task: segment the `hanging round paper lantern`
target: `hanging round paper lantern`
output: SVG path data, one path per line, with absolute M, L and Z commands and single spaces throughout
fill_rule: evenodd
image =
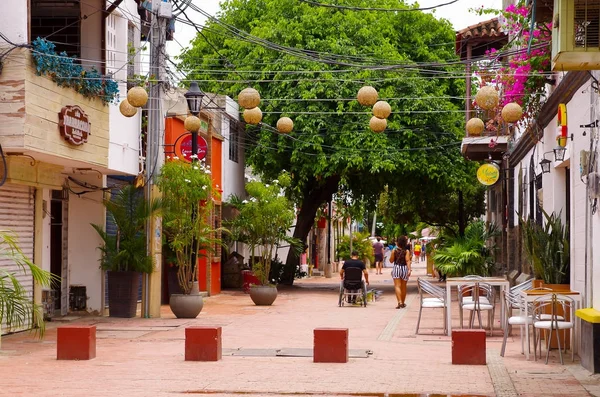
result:
M 243 117 L 246 122 L 246 123 L 256 125 L 261 122 L 262 118 L 262 112 L 259 107 L 255 107 L 250 109 L 245 109 L 243 113 Z
M 137 112 L 137 108 L 133 106 L 132 107 L 126 98 L 125 100 L 124 100 L 120 103 L 119 107 L 120 113 L 126 117 L 133 117 Z
M 505 105 L 502 110 L 501 115 L 503 120 L 508 123 L 514 123 L 520 120 L 522 116 L 523 112 L 522 108 L 518 103 L 512 102 Z
M 130 89 L 127 94 L 127 99 L 130 105 L 136 107 L 142 107 L 147 103 L 148 99 L 148 94 L 144 88 L 139 86 L 137 86 Z
M 360 104 L 364 106 L 372 106 L 377 102 L 378 96 L 377 90 L 371 86 L 363 86 L 358 92 L 357 99 Z
M 479 118 L 472 118 L 467 122 L 466 127 L 466 132 L 467 130 L 469 136 L 480 136 L 484 130 L 485 128 L 484 122 Z
M 477 105 L 481 108 L 485 110 L 490 110 L 494 108 L 498 105 L 499 99 L 498 92 L 494 87 L 490 86 L 485 86 L 480 88 L 475 97 L 475 101 Z
M 385 101 L 377 101 L 373 107 L 373 114 L 377 117 L 381 119 L 387 119 L 388 117 L 391 113 L 391 106 Z
M 386 129 L 387 125 L 387 121 L 386 119 L 382 119 L 375 116 L 373 116 L 370 121 L 369 125 L 372 131 L 377 132 L 382 132 Z
M 293 129 L 293 121 L 288 117 L 281 117 L 277 122 L 277 128 L 280 133 L 284 133 L 285 134 L 290 133 Z
M 184 122 L 184 126 L 185 130 L 192 132 L 196 132 L 200 130 L 201 123 L 200 119 L 197 117 L 192 115 L 187 117 Z
M 248 87 L 241 91 L 238 96 L 238 104 L 242 107 L 246 109 L 250 109 L 255 108 L 259 105 L 260 101 L 260 95 L 258 91 L 254 88 Z

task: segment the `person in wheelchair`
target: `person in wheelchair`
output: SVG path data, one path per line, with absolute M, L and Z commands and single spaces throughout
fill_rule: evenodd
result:
M 358 251 L 352 251 L 350 260 L 346 260 L 340 271 L 340 275 L 343 285 L 342 291 L 344 288 L 352 294 L 348 297 L 352 299 L 348 303 L 355 303 L 358 292 L 362 290 L 363 292 L 363 300 L 366 307 L 366 287 L 364 283 L 369 286 L 369 275 L 364 262 L 358 258 Z M 362 277 L 364 274 L 364 281 L 363 283 Z M 340 296 L 340 303 L 342 299 L 342 296 Z

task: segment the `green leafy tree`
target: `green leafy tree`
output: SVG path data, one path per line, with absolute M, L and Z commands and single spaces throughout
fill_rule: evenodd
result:
M 278 117 L 288 115 L 294 119 L 294 130 L 289 136 L 276 133 L 269 127 L 249 127 L 246 135 L 247 161 L 268 180 L 274 179 L 282 169 L 290 172 L 292 183 L 287 193 L 300 208 L 293 236 L 305 241 L 318 209 L 340 190 L 351 192 L 353 199 L 373 208 L 384 186 L 400 184 L 404 180 L 428 178 L 431 184 L 458 186 L 465 180 L 463 159 L 458 150 L 463 128 L 462 101 L 451 99 L 464 96 L 464 82 L 460 77 L 464 70 L 454 62 L 454 31 L 449 22 L 419 11 L 405 12 L 353 11 L 314 6 L 294 0 L 230 0 L 223 2 L 219 20 L 211 19 L 179 60 L 188 78 L 202 81 L 204 89 L 234 97 L 249 84 L 258 89 L 263 98 L 278 99 L 261 102 L 265 125 L 275 125 Z M 369 84 L 377 88 L 380 98 L 401 98 L 390 102 L 393 113 L 389 118 L 386 134 L 373 133 L 368 126 L 372 111 L 353 100 L 361 86 Z M 290 277 L 298 262 L 298 257 L 291 252 L 286 262 Z M 398 0 L 381 0 L 378 7 L 398 7 Z M 364 6 L 364 0 L 347 0 L 346 5 Z M 263 39 L 287 48 L 282 50 L 258 41 Z

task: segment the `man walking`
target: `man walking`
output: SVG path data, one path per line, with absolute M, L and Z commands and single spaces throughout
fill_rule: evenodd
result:
M 376 242 L 373 243 L 374 257 L 376 269 L 376 274 L 382 274 L 383 262 L 384 245 L 381 243 L 381 239 L 379 236 L 376 238 Z

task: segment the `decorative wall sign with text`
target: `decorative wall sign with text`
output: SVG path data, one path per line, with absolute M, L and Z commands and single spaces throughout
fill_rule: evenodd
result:
M 91 132 L 91 124 L 86 113 L 77 105 L 71 106 L 64 106 L 59 114 L 59 128 L 61 136 L 68 142 L 74 145 L 80 145 L 87 142 L 88 136 Z
M 183 135 L 176 141 L 175 146 L 175 154 L 180 158 L 186 161 L 191 162 L 192 148 L 192 133 L 188 133 Z M 201 160 L 205 158 L 207 154 L 208 145 L 206 140 L 202 136 L 198 135 L 197 139 L 198 147 L 198 160 Z
M 499 166 L 494 163 L 487 163 L 480 166 L 477 171 L 477 178 L 481 184 L 488 186 L 494 185 L 498 180 L 500 175 L 500 171 Z

